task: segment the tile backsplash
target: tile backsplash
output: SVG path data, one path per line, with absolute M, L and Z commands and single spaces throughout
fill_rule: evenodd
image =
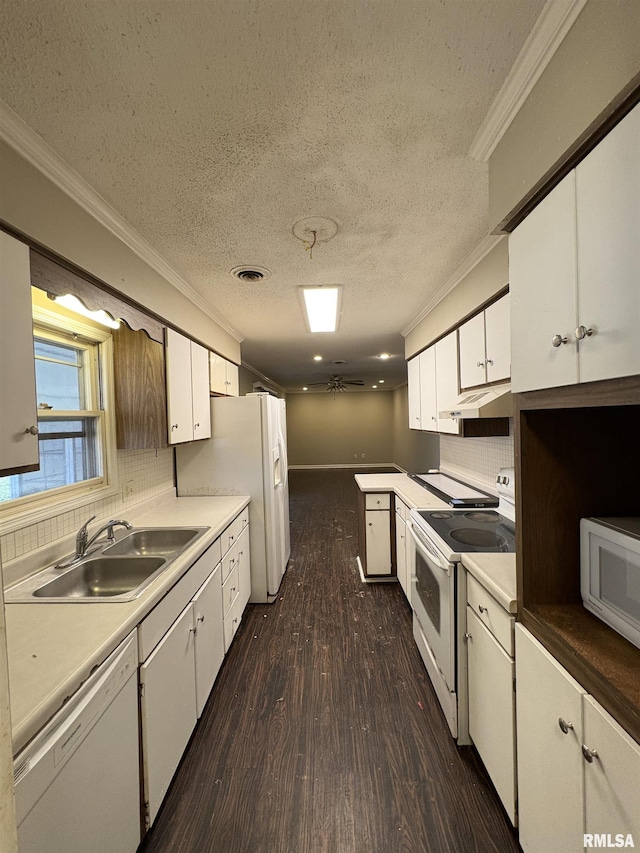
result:
M 440 435 L 440 466 L 454 474 L 459 474 L 462 479 L 470 478 L 495 489 L 495 478 L 500 468 L 514 466 L 514 450 L 513 419 L 509 418 L 509 436 L 484 438 L 466 438 L 444 435 Z
M 3 565 L 53 541 L 75 532 L 92 515 L 97 515 L 99 519 L 110 516 L 115 517 L 131 506 L 163 493 L 174 487 L 174 455 L 172 447 L 158 450 L 132 451 L 117 451 L 117 459 L 120 493 L 67 512 L 53 510 L 50 518 L 14 531 L 0 537 L 0 553 Z

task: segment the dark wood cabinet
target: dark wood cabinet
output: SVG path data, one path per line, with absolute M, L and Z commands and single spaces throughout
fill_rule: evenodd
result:
M 136 450 L 162 448 L 167 447 L 167 411 L 164 348 L 161 344 L 153 340 L 143 331 L 133 331 L 122 323 L 120 328 L 113 332 L 114 371 L 117 449 Z
M 591 614 L 581 604 L 579 519 L 591 516 L 640 516 L 640 441 L 640 377 L 632 377 L 514 395 L 517 493 L 517 527 L 518 618 L 583 686 L 635 738 L 640 740 L 640 650 Z

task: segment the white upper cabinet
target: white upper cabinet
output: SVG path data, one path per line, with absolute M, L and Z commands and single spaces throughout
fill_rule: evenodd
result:
M 437 423 L 436 428 L 438 432 L 454 434 L 459 434 L 459 420 L 450 418 L 442 418 L 437 416 L 439 410 L 450 407 L 457 398 L 459 393 L 458 353 L 456 331 L 454 331 L 435 344 L 435 355 L 436 389 L 435 396 Z
M 231 396 L 239 396 L 239 375 L 238 366 L 229 361 L 216 353 L 210 352 L 209 357 L 210 381 L 210 390 L 212 394 Z
M 7 474 L 35 470 L 39 464 L 34 356 L 32 322 L 29 250 L 28 246 L 0 231 L 0 472 Z
M 576 170 L 578 276 L 577 328 L 592 329 L 578 345 L 580 356 L 580 381 L 584 382 L 640 373 L 640 108 L 636 108 L 618 124 L 604 140 L 579 164 Z
M 437 431 L 437 418 L 438 412 L 436 394 L 436 373 L 435 346 L 432 346 L 420 353 L 420 395 L 421 429 Z
M 420 397 L 420 355 L 414 357 L 407 362 L 408 384 L 408 406 L 409 428 L 414 429 L 422 429 Z
M 459 329 L 460 373 L 460 385 L 463 389 L 509 379 L 510 374 L 510 299 L 508 293 L 483 311 L 468 320 Z
M 640 373 L 640 248 L 640 107 L 636 107 L 522 222 L 509 237 L 510 286 L 512 297 L 512 390 L 525 391 L 636 374 Z
M 169 443 L 173 444 L 211 437 L 209 394 L 209 371 L 208 350 L 171 329 L 166 329 L 167 402 L 169 431 L 168 436 Z

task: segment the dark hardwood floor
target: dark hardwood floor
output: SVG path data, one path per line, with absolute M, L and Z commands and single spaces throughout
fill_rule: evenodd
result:
M 198 726 L 154 826 L 141 847 L 141 853 L 411 853 L 472 853 L 518 851 L 518 843 L 474 749 L 455 747 L 412 638 L 411 613 L 399 584 L 362 585 L 357 568 L 356 489 L 352 470 L 294 471 L 290 473 L 291 561 L 274 605 L 249 605 Z

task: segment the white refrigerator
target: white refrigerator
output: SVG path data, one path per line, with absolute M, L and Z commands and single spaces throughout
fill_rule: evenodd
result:
M 269 603 L 275 600 L 290 554 L 290 543 L 285 401 L 262 392 L 239 397 L 211 398 L 212 437 L 176 447 L 177 492 L 179 496 L 220 495 L 250 495 L 249 514 L 252 588 L 250 601 L 254 603 Z

